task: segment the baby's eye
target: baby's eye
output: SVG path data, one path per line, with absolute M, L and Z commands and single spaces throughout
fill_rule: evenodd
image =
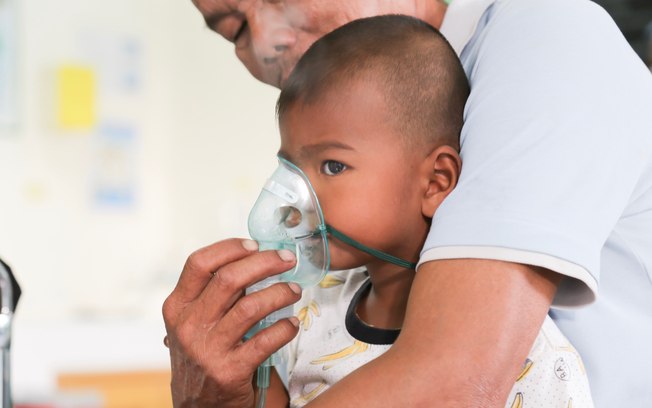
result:
M 347 169 L 346 165 L 340 162 L 331 160 L 326 160 L 322 165 L 322 172 L 327 175 L 332 176 L 336 175 L 342 172 Z

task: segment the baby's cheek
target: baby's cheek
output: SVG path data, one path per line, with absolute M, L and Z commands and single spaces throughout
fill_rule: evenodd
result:
M 330 261 L 330 270 L 343 270 L 357 268 L 366 265 L 369 261 L 370 256 L 347 245 L 335 239 L 329 239 Z

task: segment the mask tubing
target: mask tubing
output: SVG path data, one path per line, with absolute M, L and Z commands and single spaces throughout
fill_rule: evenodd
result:
M 332 235 L 335 238 L 355 248 L 371 255 L 382 260 L 407 269 L 415 270 L 417 265 L 417 264 L 394 256 L 386 253 L 366 246 L 356 241 L 329 225 L 326 225 L 326 231 Z
M 257 384 L 258 392 L 256 404 L 256 408 L 264 408 L 266 401 L 267 389 L 269 388 L 270 378 L 270 366 L 260 365 L 257 370 Z
M 293 306 L 291 305 L 285 307 L 270 314 L 260 321 L 253 327 L 248 332 L 245 337 L 248 339 L 260 331 L 271 326 L 278 321 L 293 316 Z M 264 289 L 277 283 L 281 282 L 279 276 L 273 276 L 264 280 L 253 285 L 246 290 L 247 294 L 255 292 Z M 281 349 L 273 354 L 263 362 L 262 366 L 272 366 L 282 364 L 285 360 L 285 356 Z

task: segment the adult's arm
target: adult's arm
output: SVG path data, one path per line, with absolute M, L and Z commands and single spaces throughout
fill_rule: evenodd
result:
M 510 391 L 544 319 L 555 293 L 559 276 L 544 269 L 500 261 L 464 259 L 433 261 L 421 266 L 414 281 L 402 332 L 393 347 L 385 354 L 355 371 L 312 402 L 308 407 L 392 407 L 396 406 L 425 407 L 503 407 Z
M 290 341 L 298 332 L 298 322 L 296 318 L 284 319 L 261 331 L 246 341 L 242 340 L 249 328 L 271 312 L 296 302 L 300 297 L 300 288 L 294 284 L 279 283 L 258 292 L 244 296 L 244 289 L 254 283 L 272 275 L 280 273 L 292 267 L 295 261 L 291 253 L 284 251 L 272 251 L 258 252 L 256 243 L 249 240 L 231 239 L 208 246 L 197 251 L 188 258 L 176 287 L 164 303 L 163 310 L 172 370 L 172 394 L 175 407 L 251 408 L 254 403 L 254 389 L 252 382 L 257 366 L 280 347 Z M 274 377 L 272 395 L 277 396 L 278 377 Z

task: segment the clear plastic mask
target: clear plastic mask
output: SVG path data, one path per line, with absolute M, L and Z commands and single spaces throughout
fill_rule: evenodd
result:
M 279 156 L 279 166 L 265 184 L 249 215 L 248 226 L 251 237 L 259 243 L 260 250 L 269 250 L 288 249 L 296 255 L 297 261 L 295 267 L 281 275 L 280 281 L 295 282 L 304 288 L 315 285 L 321 281 L 328 270 L 330 261 L 326 227 L 318 199 L 306 175 L 296 166 Z
M 296 257 L 295 267 L 279 275 L 272 276 L 254 284 L 247 289 L 247 293 L 259 291 L 279 282 L 295 282 L 305 289 L 318 284 L 325 277 L 330 265 L 330 255 L 328 243 L 328 233 L 334 238 L 385 261 L 407 268 L 414 269 L 415 264 L 361 244 L 326 223 L 317 196 L 306 175 L 297 166 L 279 156 L 279 165 L 265 184 L 249 215 L 248 226 L 251 237 L 258 242 L 260 251 L 286 249 L 292 251 Z M 270 326 L 281 319 L 290 317 L 293 313 L 292 305 L 272 313 L 251 328 L 246 337 L 249 338 L 262 329 Z M 278 365 L 285 360 L 283 349 L 268 358 L 262 366 Z

